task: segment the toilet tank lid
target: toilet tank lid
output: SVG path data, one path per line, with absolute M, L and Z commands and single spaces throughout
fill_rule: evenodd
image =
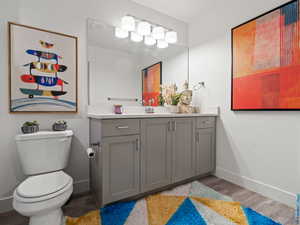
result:
M 21 134 L 17 135 L 15 139 L 18 141 L 27 140 L 42 139 L 53 138 L 68 137 L 73 136 L 73 131 L 71 130 L 67 130 L 65 131 L 40 131 L 35 133 L 27 134 Z

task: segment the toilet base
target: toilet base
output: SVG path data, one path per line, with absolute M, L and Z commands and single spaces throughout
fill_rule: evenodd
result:
M 41 215 L 31 216 L 29 221 L 29 225 L 63 225 L 63 213 L 61 209 L 61 208 L 54 210 Z

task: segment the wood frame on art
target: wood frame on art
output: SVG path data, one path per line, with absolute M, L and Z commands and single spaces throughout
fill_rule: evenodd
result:
M 293 0 L 258 16 L 242 24 L 231 29 L 231 57 L 232 61 L 231 68 L 231 111 L 300 111 L 300 15 L 300 0 Z
M 8 48 L 9 86 L 9 113 L 78 113 L 78 38 L 74 36 L 69 35 L 11 22 L 8 22 L 8 37 L 9 43 Z

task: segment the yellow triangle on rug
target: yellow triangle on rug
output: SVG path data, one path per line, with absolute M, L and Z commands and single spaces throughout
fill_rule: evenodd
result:
M 85 214 L 85 215 L 78 218 L 76 218 L 66 217 L 66 225 L 100 225 L 102 224 L 101 221 L 99 210 L 95 210 Z
M 149 221 L 149 225 L 165 225 L 172 216 L 183 202 L 186 198 L 185 196 L 173 196 L 159 195 L 160 194 L 156 195 L 150 196 L 146 198 L 147 204 Z

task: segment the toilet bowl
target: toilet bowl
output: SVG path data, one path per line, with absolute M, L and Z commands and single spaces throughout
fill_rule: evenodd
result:
M 30 217 L 29 225 L 59 225 L 63 224 L 64 219 L 63 214 L 61 208 L 67 201 L 72 193 L 73 189 L 73 179 L 68 175 L 62 171 L 55 172 L 39 175 L 31 176 L 24 181 L 18 186 L 14 192 L 13 207 L 17 211 L 22 215 Z

